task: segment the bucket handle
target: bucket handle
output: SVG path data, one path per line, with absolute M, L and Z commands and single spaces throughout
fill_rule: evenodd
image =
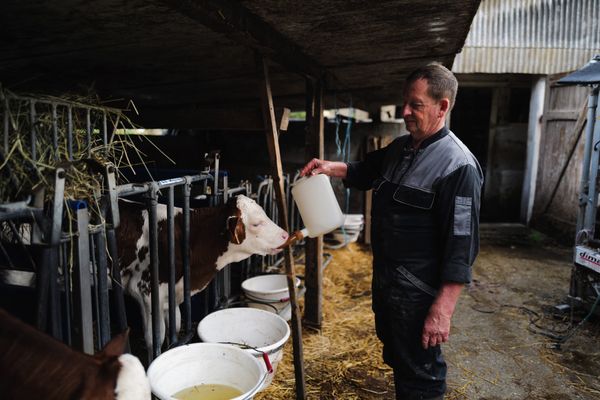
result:
M 269 357 L 268 353 L 262 351 L 255 347 L 247 345 L 247 344 L 231 342 L 220 342 L 218 343 L 224 344 L 233 345 L 238 347 L 242 349 L 249 349 L 253 350 L 258 353 L 261 354 L 267 371 L 267 375 L 273 373 L 273 368 L 271 363 Z

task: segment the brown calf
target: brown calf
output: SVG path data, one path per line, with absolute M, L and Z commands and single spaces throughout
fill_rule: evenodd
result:
M 87 400 L 135 400 L 150 399 L 150 388 L 143 367 L 137 358 L 128 354 L 122 354 L 127 336 L 127 332 L 119 335 L 109 342 L 101 352 L 91 356 L 75 351 L 64 344 L 24 323 L 0 308 L 0 395 L 2 399 Z

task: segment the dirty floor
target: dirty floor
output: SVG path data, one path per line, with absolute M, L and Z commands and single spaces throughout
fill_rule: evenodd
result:
M 555 305 L 563 303 L 568 291 L 571 266 L 571 248 L 557 243 L 537 232 L 518 225 L 495 224 L 482 226 L 480 254 L 475 264 L 472 284 L 463 291 L 454 317 L 450 340 L 443 348 L 449 367 L 447 399 L 490 400 L 519 399 L 541 400 L 600 399 L 600 320 L 593 317 L 557 349 L 551 336 L 564 336 L 586 313 L 557 315 L 553 311 Z M 303 328 L 303 340 L 307 398 L 312 399 L 394 399 L 392 371 L 380 361 L 381 348 L 375 336 L 370 306 L 370 253 L 367 248 L 354 244 L 340 250 L 328 250 L 334 258 L 324 271 L 323 325 L 320 331 Z M 291 338 L 272 385 L 255 398 L 261 400 L 295 399 Z

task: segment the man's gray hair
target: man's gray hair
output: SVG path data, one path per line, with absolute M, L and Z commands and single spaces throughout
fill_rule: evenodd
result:
M 424 79 L 427 80 L 428 86 L 428 95 L 437 101 L 448 98 L 450 103 L 449 106 L 450 111 L 454 105 L 458 87 L 458 83 L 456 78 L 452 72 L 442 65 L 438 63 L 431 63 L 417 69 L 410 73 L 405 82 L 405 89 L 414 82 L 420 79 Z

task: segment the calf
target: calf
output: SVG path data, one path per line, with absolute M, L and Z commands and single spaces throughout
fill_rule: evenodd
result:
M 279 253 L 278 247 L 287 241 L 288 234 L 274 223 L 257 203 L 245 196 L 239 195 L 220 207 L 194 209 L 190 211 L 190 287 L 193 294 L 203 290 L 218 272 L 229 263 L 241 261 L 254 254 L 265 255 Z M 143 318 L 145 339 L 149 350 L 152 344 L 151 313 L 149 235 L 149 223 L 148 212 L 141 204 L 122 201 L 119 204 L 121 223 L 116 233 L 119 246 L 119 262 L 121 267 L 122 283 L 126 291 L 140 304 Z M 164 340 L 168 311 L 168 256 L 166 205 L 157 205 L 159 256 L 159 286 L 160 342 Z M 182 238 L 181 220 L 183 216 L 180 209 L 175 208 L 175 217 L 176 302 L 181 305 L 183 298 L 182 261 L 180 246 Z M 179 330 L 180 315 L 177 307 L 177 330 Z
M 92 356 L 75 351 L 64 344 L 24 323 L 0 308 L 0 395 L 3 399 L 90 400 L 150 400 L 150 387 L 142 365 L 137 358 L 129 354 L 122 355 L 128 332 L 117 336 L 107 344 L 101 352 Z

